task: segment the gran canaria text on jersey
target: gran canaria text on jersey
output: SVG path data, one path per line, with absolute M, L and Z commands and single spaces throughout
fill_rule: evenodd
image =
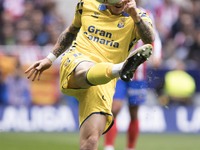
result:
M 96 26 L 89 26 L 88 28 L 88 32 L 84 32 L 84 33 L 87 37 L 88 39 L 98 43 L 107 45 L 113 47 L 117 48 L 119 47 L 119 43 L 114 41 L 115 40 L 110 39 L 112 38 L 112 33 L 104 31 L 105 30 L 101 30 L 94 27 Z M 105 38 L 109 38 L 109 40 L 107 39 Z M 96 35 L 91 35 L 94 34 Z

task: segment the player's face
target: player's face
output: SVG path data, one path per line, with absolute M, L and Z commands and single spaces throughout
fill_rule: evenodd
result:
M 122 13 L 124 9 L 125 5 L 124 2 L 121 2 L 113 5 L 109 5 L 108 3 L 107 7 L 111 13 L 111 14 L 116 15 L 118 15 Z

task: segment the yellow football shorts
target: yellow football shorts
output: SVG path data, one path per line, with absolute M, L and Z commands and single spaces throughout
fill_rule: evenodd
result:
M 93 114 L 99 114 L 104 115 L 107 117 L 107 121 L 106 126 L 104 130 L 104 134 L 105 133 L 109 130 L 113 123 L 113 116 L 111 112 L 112 103 L 114 91 L 115 89 L 116 81 L 115 79 L 106 84 L 101 85 L 93 86 L 87 89 L 72 89 L 68 88 L 68 81 L 70 77 L 71 74 L 78 64 L 82 62 L 83 61 L 92 61 L 90 58 L 84 55 L 77 51 L 77 50 L 73 49 L 66 52 L 64 54 L 61 61 L 60 72 L 60 88 L 62 92 L 64 94 L 76 97 L 79 102 L 79 121 L 80 127 L 88 117 L 89 117 Z

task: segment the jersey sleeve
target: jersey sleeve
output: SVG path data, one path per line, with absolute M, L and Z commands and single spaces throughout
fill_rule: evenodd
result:
M 81 21 L 81 17 L 83 10 L 83 4 L 84 4 L 83 0 L 80 0 L 77 4 L 74 17 L 72 23 L 74 26 L 78 28 L 81 27 L 81 23 L 82 25 Z

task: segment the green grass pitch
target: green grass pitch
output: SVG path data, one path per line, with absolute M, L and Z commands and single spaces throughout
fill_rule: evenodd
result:
M 0 150 L 78 150 L 79 148 L 78 144 L 79 142 L 79 137 L 78 133 L 66 133 L 68 132 L 60 133 L 23 133 L 5 132 L 1 132 L 0 135 Z M 140 134 L 140 136 L 137 145 L 137 150 L 200 150 L 200 134 Z M 117 138 L 116 145 L 116 150 L 124 150 L 125 145 L 126 141 L 125 140 L 126 136 L 124 133 L 120 133 Z M 103 137 L 102 137 L 99 144 L 99 150 L 103 150 Z

